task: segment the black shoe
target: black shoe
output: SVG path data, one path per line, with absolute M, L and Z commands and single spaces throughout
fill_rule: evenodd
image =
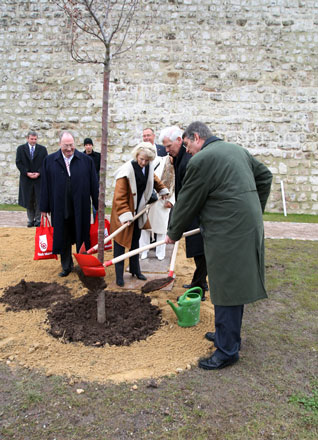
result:
M 122 279 L 118 279 L 120 280 L 116 280 L 116 284 L 120 287 L 123 287 L 124 285 L 124 280 Z
M 32 222 L 28 222 L 27 225 L 28 229 L 29 228 L 34 226 L 34 223 Z
M 147 279 L 142 273 L 136 274 L 133 273 L 131 274 L 133 278 L 135 276 L 138 278 L 136 279 L 143 280 L 147 280 Z
M 69 275 L 71 273 L 71 269 L 67 269 L 69 270 L 63 270 L 57 275 L 60 277 L 65 277 Z
M 205 338 L 211 342 L 213 342 L 214 344 L 215 338 L 215 332 L 208 332 L 205 334 Z
M 34 225 L 35 227 L 39 227 L 40 226 L 40 222 L 38 222 L 34 223 Z
M 198 366 L 203 369 L 210 370 L 221 369 L 231 365 L 235 363 L 239 360 L 239 356 L 237 355 L 231 357 L 225 360 L 222 360 L 218 358 L 214 353 L 211 357 L 203 359 L 200 360 Z
M 190 289 L 192 287 L 191 284 L 184 284 L 182 287 L 186 289 Z

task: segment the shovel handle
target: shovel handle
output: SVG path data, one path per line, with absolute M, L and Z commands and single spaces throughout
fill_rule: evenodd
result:
M 104 267 L 107 267 L 122 261 L 133 256 L 143 252 L 144 251 L 152 249 L 163 244 L 165 244 L 165 240 L 162 240 L 157 242 L 135 249 L 130 251 L 124 254 L 114 258 L 103 263 Z M 194 235 L 200 232 L 200 231 L 199 227 L 197 229 L 185 232 L 182 236 L 185 237 L 189 236 Z
M 147 211 L 152 206 L 149 204 L 147 204 L 140 212 L 133 217 L 131 221 L 126 223 L 121 226 L 115 231 L 104 239 L 104 245 L 106 244 L 110 241 L 123 230 L 128 227 L 131 223 L 137 219 Z M 97 244 L 91 248 L 87 251 L 87 254 L 91 254 L 95 252 L 98 248 L 98 244 Z
M 174 273 L 174 269 L 177 255 L 179 243 L 179 241 L 176 241 L 174 245 L 174 246 L 171 258 L 170 266 L 168 275 L 169 277 L 173 277 Z

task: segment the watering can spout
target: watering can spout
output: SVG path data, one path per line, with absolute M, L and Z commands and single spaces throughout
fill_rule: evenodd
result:
M 171 307 L 175 313 L 179 321 L 180 319 L 181 321 L 182 317 L 181 308 L 180 307 L 176 307 L 170 300 L 167 300 L 167 302 Z

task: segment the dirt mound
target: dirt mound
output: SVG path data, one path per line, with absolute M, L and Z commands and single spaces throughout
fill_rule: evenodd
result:
M 5 311 L 16 311 L 36 309 L 47 308 L 51 306 L 54 303 L 61 301 L 63 302 L 71 299 L 70 289 L 55 282 L 51 283 L 41 282 L 27 282 L 23 278 L 17 285 L 6 288 L 2 297 L 0 297 L 0 302 L 9 304 Z
M 113 292 L 105 291 L 106 309 L 106 322 L 102 324 L 97 323 L 97 293 L 90 293 L 74 300 L 54 305 L 48 313 L 48 321 L 51 327 L 49 331 L 54 337 L 61 338 L 68 342 L 81 342 L 85 345 L 102 346 L 106 344 L 111 345 L 129 345 L 133 342 L 143 340 L 156 331 L 161 326 L 161 310 L 157 307 L 151 304 L 150 298 L 143 295 L 130 292 Z

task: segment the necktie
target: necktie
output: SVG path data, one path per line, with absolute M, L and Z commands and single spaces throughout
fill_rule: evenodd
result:
M 34 146 L 31 146 L 31 159 L 33 159 L 34 153 Z
M 64 161 L 65 159 L 65 163 L 69 177 L 71 175 L 70 172 L 70 164 L 68 160 L 68 159 L 65 158 Z

